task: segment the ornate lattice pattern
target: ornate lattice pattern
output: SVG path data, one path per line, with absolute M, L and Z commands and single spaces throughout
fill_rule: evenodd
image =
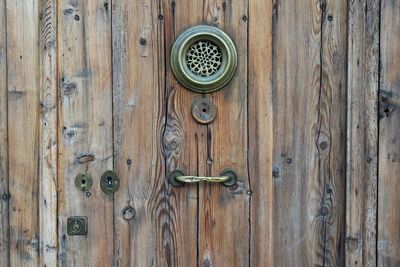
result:
M 222 55 L 217 45 L 209 41 L 198 41 L 191 46 L 188 50 L 186 57 L 186 61 L 189 68 L 193 73 L 203 77 L 207 77 L 213 74 L 218 71 L 221 66 L 222 62 Z

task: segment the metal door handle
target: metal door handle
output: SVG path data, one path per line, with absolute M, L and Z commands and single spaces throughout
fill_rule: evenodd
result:
M 171 172 L 168 178 L 169 182 L 174 186 L 178 187 L 183 185 L 186 183 L 211 182 L 209 183 L 221 183 L 226 186 L 233 186 L 237 181 L 237 176 L 235 172 L 231 169 L 227 169 L 222 172 L 220 176 L 201 176 L 185 175 L 183 171 L 181 170 L 175 170 Z
M 185 183 L 195 183 L 203 181 L 208 182 L 213 182 L 217 183 L 221 182 L 222 183 L 227 181 L 231 179 L 231 177 L 229 176 L 218 176 L 214 177 L 198 176 L 189 176 L 181 175 L 183 176 L 179 176 L 175 177 L 176 180 Z

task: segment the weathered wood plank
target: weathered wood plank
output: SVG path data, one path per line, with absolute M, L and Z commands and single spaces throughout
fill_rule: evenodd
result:
M 377 200 L 378 124 L 377 119 L 379 71 L 379 1 L 349 1 L 348 20 L 348 96 L 347 105 L 348 109 L 347 126 L 347 170 L 346 203 L 346 261 L 346 266 L 376 266 L 376 228 Z
M 217 176 L 225 169 L 232 168 L 238 173 L 239 180 L 236 186 L 229 188 L 216 184 L 199 184 L 199 191 L 199 257 L 200 265 L 207 266 L 247 266 L 249 259 L 249 227 L 248 223 L 249 217 L 249 197 L 246 193 L 248 189 L 247 147 L 247 55 L 248 1 L 232 1 L 208 0 L 204 3 L 204 22 L 221 28 L 230 36 L 236 45 L 238 56 L 238 65 L 234 79 L 223 89 L 210 95 L 217 109 L 217 116 L 214 122 L 207 126 L 207 157 L 198 159 L 204 164 L 205 168 L 200 175 Z
M 40 152 L 39 156 L 40 164 L 39 168 L 40 186 L 39 206 L 40 228 L 40 266 L 57 266 L 57 201 L 57 128 L 57 71 L 56 18 L 56 0 L 46 0 L 40 2 L 40 96 L 40 105 L 41 109 L 40 126 Z
M 323 198 L 320 212 L 324 219 L 324 266 L 344 266 L 345 211 L 346 177 L 346 133 L 347 107 L 346 103 L 347 95 L 347 71 L 345 67 L 347 62 L 347 1 L 343 0 L 336 1 L 328 0 L 321 3 L 322 12 L 321 53 L 321 70 L 319 100 L 318 99 L 319 127 L 316 142 L 319 154 L 318 159 L 318 177 L 323 183 Z
M 318 137 L 320 109 L 318 104 L 321 86 L 320 82 L 321 66 L 321 24 L 322 12 L 319 1 L 311 1 L 301 2 L 297 1 L 274 2 L 272 37 L 273 41 L 273 74 L 272 78 L 273 98 L 273 164 L 272 173 L 274 181 L 273 214 L 272 230 L 273 234 L 273 266 L 323 266 L 324 260 L 324 216 L 322 210 L 324 182 L 320 177 L 318 166 L 319 160 L 319 151 L 316 145 Z
M 60 94 L 59 101 L 59 146 L 58 177 L 59 203 L 58 207 L 59 215 L 59 240 L 60 248 L 59 265 L 64 266 L 113 266 L 113 199 L 100 190 L 100 177 L 105 170 L 113 169 L 112 81 L 111 14 L 108 1 L 75 1 L 63 0 L 58 2 L 57 12 L 58 30 L 58 62 Z M 66 223 L 69 216 L 88 216 L 88 229 L 87 236 L 71 236 L 67 235 Z M 82 172 L 88 172 L 93 178 L 93 185 L 89 192 L 78 191 L 74 183 L 75 176 Z
M 273 189 L 272 164 L 273 136 L 273 115 L 272 108 L 273 104 L 272 85 L 272 27 L 273 3 L 270 1 L 249 0 L 248 61 L 248 78 L 249 82 L 248 87 L 248 126 L 249 138 L 248 142 L 249 172 L 249 182 L 251 198 L 250 201 L 250 234 L 250 245 L 249 266 L 273 266 L 273 249 L 274 245 L 273 240 L 272 224 L 273 218 Z
M 9 187 L 8 182 L 9 178 L 8 171 L 8 154 L 7 131 L 7 66 L 7 59 L 6 26 L 6 8 L 5 1 L 1 1 L 0 4 L 0 266 L 9 266 L 10 255 L 9 238 Z
M 39 148 L 38 144 L 39 130 L 39 63 L 38 51 L 39 35 L 39 8 L 38 1 L 6 1 L 7 35 L 7 69 L 8 107 L 8 145 L 9 167 L 10 217 L 10 266 L 37 266 L 39 262 L 39 220 L 38 215 L 39 183 L 38 162 Z
M 199 175 L 204 169 L 203 163 L 206 157 L 206 127 L 195 122 L 191 115 L 190 108 L 192 101 L 200 95 L 189 91 L 179 84 L 174 77 L 170 67 L 170 51 L 176 37 L 189 27 L 203 23 L 203 1 L 170 0 L 163 1 L 164 19 L 165 28 L 166 74 L 167 114 L 165 129 L 163 135 L 163 145 L 167 174 L 176 169 L 182 169 L 189 175 Z M 169 185 L 166 194 L 169 200 L 168 215 L 168 223 L 165 228 L 165 241 L 168 245 L 170 256 L 169 264 L 173 266 L 196 266 L 198 262 L 198 219 L 198 186 L 194 184 L 178 188 L 174 188 Z
M 168 198 L 165 192 L 165 163 L 161 144 L 165 117 L 165 71 L 164 22 L 161 7 L 159 0 L 145 1 L 125 1 L 113 2 L 113 68 L 114 128 L 115 167 L 121 178 L 121 187 L 115 197 L 115 262 L 115 266 L 172 266 L 171 257 L 174 253 L 173 244 L 169 244 L 168 237 L 171 231 L 168 224 L 170 219 Z
M 345 156 L 345 140 L 346 104 L 345 85 L 346 33 L 346 5 L 344 1 L 310 1 L 306 2 L 289 1 L 274 3 L 273 24 L 273 75 L 272 80 L 273 92 L 274 140 L 272 173 L 274 178 L 274 217 L 273 222 L 274 266 L 339 266 L 343 264 L 343 244 Z
M 379 114 L 379 171 L 378 175 L 379 179 L 378 204 L 378 242 L 377 246 L 378 250 L 378 266 L 400 266 L 400 237 L 399 233 L 400 213 L 399 205 L 400 201 L 400 197 L 399 193 L 400 185 L 398 180 L 400 171 L 400 137 L 399 133 L 400 125 L 400 79 L 399 75 L 400 63 L 399 59 L 400 53 L 399 43 L 400 37 L 400 1 L 395 1 L 381 0 L 380 53 L 380 93 Z

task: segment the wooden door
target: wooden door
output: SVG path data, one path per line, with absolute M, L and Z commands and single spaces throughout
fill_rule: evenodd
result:
M 28 0 L 0 0 L 0 266 L 279 266 L 400 266 L 400 256 L 398 179 L 400 168 L 400 108 L 399 29 L 400 1 L 292 0 Z M 176 79 L 170 67 L 170 52 L 177 37 L 187 28 L 203 24 L 218 27 L 232 39 L 237 49 L 238 61 L 235 75 L 228 85 L 217 92 L 202 94 L 187 90 Z M 239 178 L 233 187 L 225 187 L 219 184 L 201 183 L 174 187 L 168 181 L 169 174 L 178 168 L 193 176 L 217 176 L 226 168 L 234 169 Z M 199 124 L 191 115 L 191 103 L 198 97 L 208 98 L 218 110 L 215 120 L 208 124 Z M 100 185 L 101 175 L 108 170 L 114 171 L 120 179 L 119 189 L 112 195 L 103 192 Z M 87 234 L 71 235 L 68 231 L 68 219 L 75 216 L 87 217 Z M 80 192 L 75 184 L 75 176 L 85 172 L 93 178 L 92 188 Z

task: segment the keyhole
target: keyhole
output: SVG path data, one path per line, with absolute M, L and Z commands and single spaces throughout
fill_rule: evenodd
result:
M 107 186 L 110 187 L 114 186 L 113 185 L 113 182 L 112 177 L 108 176 L 110 177 L 107 177 L 107 181 L 105 182 L 107 182 Z
M 86 179 L 82 179 L 81 181 L 82 185 L 86 184 Z
M 80 226 L 78 222 L 75 221 L 73 226 L 73 230 L 76 232 L 78 232 L 80 230 Z

